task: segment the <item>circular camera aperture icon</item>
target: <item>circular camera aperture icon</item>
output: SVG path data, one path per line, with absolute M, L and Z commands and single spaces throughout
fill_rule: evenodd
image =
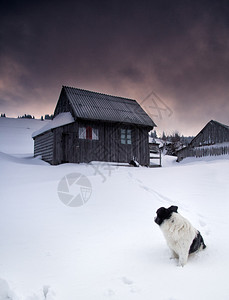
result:
M 58 185 L 58 190 L 57 188 L 59 199 L 66 205 L 72 207 L 78 207 L 83 205 L 88 201 L 90 197 L 92 192 L 92 188 L 91 184 L 89 180 L 85 175 L 78 173 L 72 173 L 63 177 L 60 181 Z

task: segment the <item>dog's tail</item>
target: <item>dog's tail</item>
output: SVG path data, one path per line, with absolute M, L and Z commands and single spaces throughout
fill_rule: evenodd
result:
M 203 237 L 200 235 L 201 237 L 201 243 L 204 250 L 206 247 L 206 245 L 205 245 Z
M 203 244 L 203 249 L 205 249 L 207 247 L 203 241 L 202 246 Z

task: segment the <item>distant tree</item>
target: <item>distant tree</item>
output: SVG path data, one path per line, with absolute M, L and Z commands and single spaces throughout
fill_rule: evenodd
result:
M 167 138 L 164 131 L 163 130 L 162 139 L 164 141 L 168 140 L 167 139 Z
M 45 120 L 52 120 L 53 119 L 53 115 L 46 114 L 45 116 Z
M 7 114 L 3 113 L 2 112 L 1 117 L 6 117 L 6 115 Z
M 176 131 L 172 134 L 171 138 L 171 142 L 173 143 L 176 143 L 180 141 L 181 137 L 180 138 L 180 133 L 177 131 Z
M 191 142 L 194 137 L 195 136 L 190 136 L 186 137 L 182 135 L 181 138 L 181 143 L 185 146 L 186 146 Z
M 157 138 L 157 134 L 155 129 L 154 131 L 151 131 L 151 137 L 153 138 Z
M 44 119 L 42 115 L 41 117 L 41 121 L 44 121 Z
M 28 119 L 32 119 L 32 116 L 29 114 L 25 114 L 21 117 L 19 118 Z

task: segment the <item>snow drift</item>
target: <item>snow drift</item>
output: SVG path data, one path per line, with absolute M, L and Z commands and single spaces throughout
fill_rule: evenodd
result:
M 5 128 L 0 128 L 1 140 L 0 151 L 5 152 L 0 154 L 0 186 L 0 299 L 23 300 L 62 300 L 119 299 L 143 300 L 219 299 L 224 300 L 228 299 L 229 291 L 227 276 L 229 265 L 228 209 L 229 189 L 229 160 L 219 158 L 210 161 L 190 160 L 177 163 L 171 157 L 163 157 L 163 168 L 137 168 L 116 166 L 104 163 L 82 164 L 67 164 L 52 166 L 32 157 L 33 142 L 31 138 L 31 132 L 39 129 L 44 123 L 31 123 L 35 120 L 27 120 L 19 131 L 24 143 L 20 144 L 17 136 L 18 132 L 12 124 L 13 120 L 7 119 L 4 124 Z M 191 257 L 184 268 L 177 267 L 177 260 L 169 260 L 170 254 L 160 230 L 153 219 L 159 206 L 178 205 L 180 211 L 203 235 L 207 248 Z M 69 207 L 59 200 L 57 189 L 60 180 L 70 173 L 83 174 L 90 182 L 92 187 L 90 198 L 82 207 Z M 83 192 L 80 185 L 68 185 L 68 193 L 74 194 Z M 13 139 L 8 139 L 9 134 Z

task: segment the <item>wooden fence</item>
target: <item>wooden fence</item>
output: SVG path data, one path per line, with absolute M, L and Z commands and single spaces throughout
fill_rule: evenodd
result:
M 185 158 L 190 157 L 195 157 L 199 158 L 200 157 L 213 156 L 217 156 L 229 154 L 229 145 L 211 145 L 213 146 L 194 147 L 195 148 L 189 147 L 184 148 L 179 151 L 177 156 L 178 156 L 177 160 L 178 162 Z

